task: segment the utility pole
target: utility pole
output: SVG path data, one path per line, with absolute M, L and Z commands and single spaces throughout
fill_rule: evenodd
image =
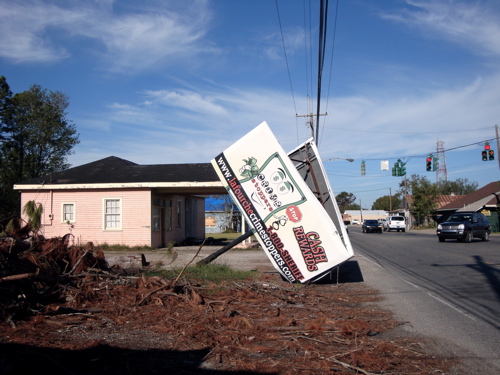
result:
M 308 95 L 308 108 L 309 114 L 307 115 L 296 115 L 296 117 L 309 117 L 309 122 L 306 123 L 310 125 L 312 137 L 316 142 L 316 144 L 318 143 L 319 135 L 320 134 L 315 134 L 314 125 L 314 115 L 311 111 L 310 98 Z M 317 116 L 325 116 L 328 114 L 326 113 L 324 114 L 317 114 Z
M 447 171 L 445 154 L 444 141 L 438 141 L 437 144 L 436 157 L 437 155 L 439 165 L 436 171 L 436 182 L 440 183 L 441 182 L 446 182 L 448 177 L 447 175 Z
M 498 155 L 497 155 L 499 166 L 500 169 L 500 148 L 499 133 L 499 129 L 498 125 L 495 125 L 496 136 L 497 150 Z
M 390 210 L 389 210 L 391 213 L 392 209 L 392 188 L 389 188 L 390 192 L 389 198 L 390 200 Z

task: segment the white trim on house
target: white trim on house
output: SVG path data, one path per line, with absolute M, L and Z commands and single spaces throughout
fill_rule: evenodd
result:
M 26 185 L 14 185 L 14 190 L 57 190 L 80 189 L 112 189 L 135 188 L 180 188 L 193 187 L 197 188 L 204 187 L 210 187 L 223 188 L 222 182 L 147 182 L 145 183 L 107 183 L 85 184 L 52 184 L 44 185 L 46 184 Z

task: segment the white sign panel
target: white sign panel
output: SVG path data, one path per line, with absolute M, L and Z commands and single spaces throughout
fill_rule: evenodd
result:
M 305 282 L 316 279 L 334 267 L 352 257 L 352 253 L 347 250 L 338 231 L 326 211 L 305 182 L 277 141 L 266 122 L 264 122 L 211 161 L 221 180 L 252 228 L 256 237 L 276 269 L 290 282 Z
M 311 138 L 295 149 L 289 152 L 288 156 L 307 185 L 322 205 L 334 224 L 342 239 L 348 253 L 354 255 L 351 243 L 340 212 L 339 208 L 332 190 L 317 147 L 313 139 Z

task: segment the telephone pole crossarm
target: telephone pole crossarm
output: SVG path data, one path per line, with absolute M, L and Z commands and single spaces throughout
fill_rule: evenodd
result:
M 308 117 L 311 119 L 306 123 L 310 126 L 313 138 L 316 139 L 318 138 L 318 134 L 317 133 L 315 137 L 314 130 L 314 118 L 315 114 L 311 113 L 308 115 L 296 115 L 296 117 Z M 325 116 L 328 114 L 326 113 L 324 114 L 320 114 L 316 116 Z

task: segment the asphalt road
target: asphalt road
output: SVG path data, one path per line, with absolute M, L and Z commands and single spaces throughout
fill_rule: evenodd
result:
M 409 331 L 433 338 L 440 342 L 443 351 L 463 358 L 469 368 L 462 373 L 475 374 L 500 374 L 500 236 L 492 235 L 488 243 L 475 238 L 472 243 L 461 243 L 451 239 L 441 244 L 433 231 L 428 230 L 420 231 L 372 233 L 361 233 L 361 226 L 349 226 L 349 235 L 365 282 L 378 289 L 385 298 L 385 303 L 395 314 L 399 320 L 410 322 L 403 328 Z

